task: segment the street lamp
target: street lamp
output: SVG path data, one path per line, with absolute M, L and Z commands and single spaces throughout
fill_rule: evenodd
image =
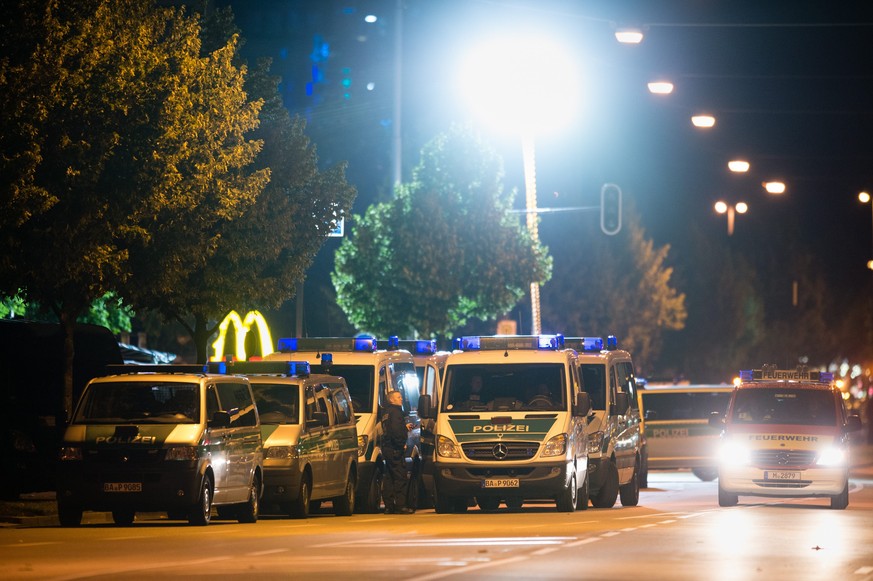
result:
M 714 207 L 717 213 L 722 214 L 727 214 L 727 228 L 729 237 L 733 234 L 734 230 L 735 214 L 745 214 L 748 210 L 748 205 L 743 202 L 739 202 L 733 205 L 731 205 L 721 200 L 716 203 Z
M 539 244 L 536 183 L 535 137 L 548 130 L 566 127 L 578 103 L 579 95 L 577 80 L 574 73 L 579 68 L 569 59 L 567 50 L 556 45 L 550 37 L 529 37 L 516 35 L 490 41 L 468 51 L 461 74 L 460 87 L 478 117 L 501 129 L 511 128 L 516 134 L 521 136 L 524 171 L 526 210 L 526 224 L 534 246 Z M 532 334 L 539 334 L 541 330 L 540 288 L 539 282 L 532 282 L 530 288 L 532 320 Z
M 858 198 L 861 203 L 870 203 L 871 205 L 871 221 L 873 221 L 873 203 L 871 203 L 871 195 L 867 191 L 863 191 L 858 194 Z M 873 258 L 867 262 L 868 269 L 873 270 Z M 873 257 L 873 231 L 871 231 L 871 257 Z

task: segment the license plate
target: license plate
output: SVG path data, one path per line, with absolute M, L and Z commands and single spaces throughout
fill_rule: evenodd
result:
M 487 479 L 482 482 L 482 488 L 519 488 L 519 478 L 510 478 L 504 479 L 490 478 L 492 479 Z
M 764 480 L 799 480 L 801 475 L 800 472 L 774 471 L 765 471 L 764 474 Z
M 132 483 L 104 483 L 104 492 L 121 492 L 125 493 L 138 492 L 142 492 L 142 483 L 136 482 Z

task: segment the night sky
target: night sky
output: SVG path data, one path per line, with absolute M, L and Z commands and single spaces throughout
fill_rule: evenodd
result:
M 460 65 L 480 40 L 500 32 L 536 29 L 564 46 L 575 62 L 584 93 L 575 116 L 560 130 L 536 141 L 539 204 L 545 208 L 596 205 L 601 184 L 616 182 L 640 213 L 647 232 L 659 244 L 672 244 L 671 256 L 681 270 L 692 225 L 746 253 L 791 237 L 791 247 L 814 257 L 833 286 L 848 297 L 872 287 L 873 275 L 864 265 L 873 255 L 873 212 L 856 198 L 861 189 L 873 190 L 873 7 L 861 8 L 858 2 L 748 2 L 704 0 L 686 2 L 515 0 L 407 0 L 403 3 L 402 84 L 403 178 L 408 179 L 422 145 L 455 122 L 476 122 L 462 98 L 456 80 Z M 393 100 L 395 1 L 268 1 L 232 3 L 246 43 L 245 57 L 271 56 L 289 111 L 306 116 L 323 164 L 349 161 L 348 177 L 360 191 L 354 211 L 361 214 L 369 203 L 390 197 Z M 507 188 L 518 188 L 517 206 L 524 206 L 521 143 L 504 132 L 482 131 L 504 157 Z M 726 219 L 712 210 L 717 199 L 748 202 L 749 214 L 737 218 L 735 235 L 727 237 Z M 338 242 L 330 240 L 309 275 L 312 280 L 326 280 Z M 612 35 L 617 25 L 642 27 L 646 38 L 637 46 L 618 44 Z M 672 96 L 650 95 L 646 82 L 666 77 L 676 85 Z M 716 116 L 717 126 L 706 131 L 691 127 L 690 116 L 703 110 Z M 788 191 L 780 196 L 766 195 L 760 183 L 773 178 L 786 182 Z M 728 172 L 727 161 L 741 157 L 751 162 L 751 171 L 742 177 Z M 540 234 L 549 245 L 560 241 L 564 233 L 549 231 L 549 216 L 543 215 Z M 580 216 L 579 224 L 597 228 L 597 216 Z M 379 17 L 372 25 L 362 21 L 368 13 Z M 313 85 L 314 67 L 322 77 Z

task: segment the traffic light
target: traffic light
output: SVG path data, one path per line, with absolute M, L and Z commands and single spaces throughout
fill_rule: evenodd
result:
M 622 193 L 620 188 L 614 184 L 603 184 L 601 191 L 601 230 L 608 235 L 615 235 L 621 230 L 621 203 Z

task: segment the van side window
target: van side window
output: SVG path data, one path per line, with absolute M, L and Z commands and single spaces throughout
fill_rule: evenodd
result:
M 616 397 L 618 390 L 618 382 L 617 377 L 616 370 L 615 366 L 610 366 L 609 377 L 609 384 L 608 388 L 609 392 L 609 400 L 610 404 L 615 403 Z
M 383 408 L 387 406 L 387 393 L 388 389 L 387 370 L 385 365 L 379 367 L 378 376 L 378 384 L 379 406 Z
M 626 392 L 629 394 L 630 398 L 631 408 L 635 410 L 638 406 L 637 399 L 637 392 L 635 383 L 633 366 L 631 362 L 621 362 L 616 365 L 618 376 L 619 391 Z
M 207 389 L 206 396 L 206 404 L 207 420 L 211 421 L 215 412 L 220 411 L 215 384 L 210 384 Z
M 346 396 L 345 392 L 342 388 L 341 384 L 330 384 L 331 392 L 336 414 L 336 424 L 347 424 L 353 422 L 353 416 L 351 406 L 349 400 Z
M 431 365 L 427 365 L 424 369 L 422 388 L 422 394 L 429 395 L 434 403 L 436 398 L 435 389 L 436 382 L 435 380 L 437 371 L 435 367 Z
M 229 383 L 221 383 L 217 385 L 219 401 L 222 408 L 230 414 L 231 418 L 231 427 L 256 426 L 257 424 L 256 408 L 247 384 Z

